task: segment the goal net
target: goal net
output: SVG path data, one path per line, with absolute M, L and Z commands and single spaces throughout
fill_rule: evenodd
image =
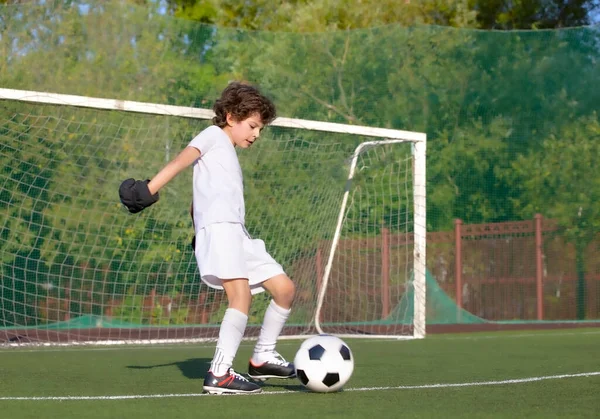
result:
M 149 178 L 186 146 L 195 135 L 210 124 L 211 110 L 56 94 L 0 89 L 0 244 L 2 259 L 0 290 L 0 344 L 46 344 L 173 342 L 215 339 L 227 304 L 225 295 L 202 284 L 190 243 L 194 234 L 189 213 L 191 198 L 191 171 L 182 173 L 161 191 L 161 201 L 139 214 L 130 215 L 119 202 L 118 186 L 126 177 Z M 425 333 L 425 135 L 421 133 L 283 118 L 278 118 L 251 150 L 238 150 L 244 174 L 247 228 L 252 236 L 261 238 L 297 285 L 297 299 L 282 336 L 328 333 L 349 336 L 423 337 Z M 257 336 L 269 296 L 261 294 L 254 296 L 247 333 L 248 338 Z

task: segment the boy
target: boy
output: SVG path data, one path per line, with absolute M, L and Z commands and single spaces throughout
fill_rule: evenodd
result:
M 123 182 L 119 190 L 121 200 L 133 214 L 159 201 L 158 191 L 188 166 L 193 165 L 193 202 L 191 208 L 195 233 L 195 254 L 203 280 L 209 287 L 225 290 L 228 306 L 221 324 L 215 353 L 202 389 L 210 394 L 233 393 L 258 393 L 262 388 L 233 371 L 232 364 L 245 331 L 252 295 L 265 290 L 271 294 L 272 299 L 265 315 L 263 324 L 249 364 L 249 376 L 257 381 L 272 378 L 291 378 L 295 376 L 294 364 L 285 361 L 275 350 L 276 341 L 289 315 L 296 288 L 282 268 L 267 252 L 263 240 L 251 239 L 244 225 L 245 209 L 241 168 L 234 147 L 249 148 L 257 140 L 263 127 L 275 119 L 276 113 L 274 105 L 253 86 L 233 81 L 225 89 L 214 105 L 213 125 L 196 136 L 183 151 L 170 162 L 151 181 L 136 181 L 130 178 Z

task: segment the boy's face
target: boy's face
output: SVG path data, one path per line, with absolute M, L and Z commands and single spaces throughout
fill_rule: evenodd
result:
M 243 148 L 248 148 L 257 140 L 264 125 L 262 122 L 259 114 L 253 114 L 244 120 L 238 121 L 228 114 L 227 119 L 228 125 L 224 127 L 224 131 L 228 134 L 233 145 Z

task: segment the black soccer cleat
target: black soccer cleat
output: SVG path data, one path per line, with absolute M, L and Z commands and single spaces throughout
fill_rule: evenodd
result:
M 249 381 L 242 376 L 234 372 L 234 371 L 231 367 L 225 375 L 217 377 L 210 370 L 205 378 L 203 388 L 204 392 L 211 394 L 244 394 L 259 393 L 262 391 L 261 387 L 256 384 Z
M 248 374 L 251 379 L 262 381 L 271 378 L 279 378 L 283 379 L 294 378 L 296 375 L 293 363 L 285 361 L 286 360 L 277 353 L 275 351 L 273 359 L 258 365 L 254 364 L 251 359 L 248 368 Z

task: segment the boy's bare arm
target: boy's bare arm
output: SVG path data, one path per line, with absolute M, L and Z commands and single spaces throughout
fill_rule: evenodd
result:
M 148 188 L 151 194 L 155 194 L 178 174 L 199 158 L 201 154 L 197 148 L 189 146 L 183 150 L 161 170 L 159 172 L 148 184 Z
M 151 181 L 145 180 L 136 180 L 132 178 L 127 179 L 122 182 L 119 188 L 119 195 L 121 201 L 131 213 L 137 213 L 156 203 L 159 199 L 158 191 L 179 173 L 199 158 L 201 154 L 199 150 L 193 147 L 186 147 L 179 155 L 165 166 Z

